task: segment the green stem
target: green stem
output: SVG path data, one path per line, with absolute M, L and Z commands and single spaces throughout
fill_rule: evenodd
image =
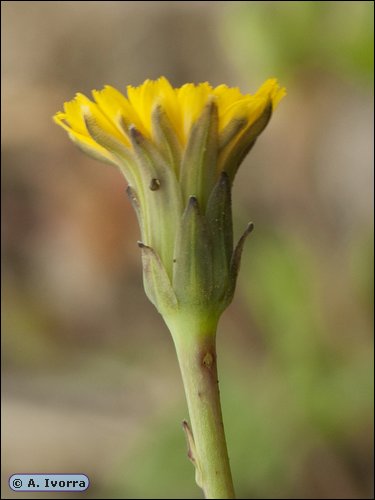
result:
M 191 424 L 191 430 L 185 421 L 184 427 L 187 434 L 189 449 L 188 455 L 196 467 L 196 482 L 203 490 L 206 498 L 213 499 L 234 499 L 235 497 L 226 443 L 221 410 L 217 371 L 216 357 L 215 332 L 206 333 L 187 331 L 186 323 L 182 331 L 172 331 L 187 400 Z

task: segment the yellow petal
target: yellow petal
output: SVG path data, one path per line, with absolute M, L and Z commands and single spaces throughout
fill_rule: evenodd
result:
M 56 114 L 54 120 L 68 132 L 72 134 L 76 141 L 86 141 L 86 146 L 95 147 L 85 125 L 85 115 L 91 115 L 97 124 L 105 133 L 113 136 L 127 147 L 131 148 L 131 143 L 127 136 L 128 128 L 132 125 L 149 139 L 153 140 L 152 119 L 152 113 L 156 106 L 160 105 L 166 114 L 182 147 L 186 145 L 192 126 L 201 115 L 206 103 L 214 98 L 218 110 L 219 124 L 219 133 L 225 129 L 232 121 L 244 121 L 249 126 L 256 121 L 271 102 L 274 110 L 286 93 L 285 88 L 281 88 L 275 78 L 267 79 L 254 95 L 241 93 L 237 87 L 231 88 L 226 85 L 220 85 L 214 88 L 206 82 L 195 85 L 191 83 L 186 84 L 179 88 L 173 88 L 165 76 L 156 80 L 146 80 L 142 85 L 135 87 L 128 85 L 127 90 L 127 97 L 113 87 L 105 86 L 103 90 L 92 92 L 95 103 L 82 94 L 77 94 L 74 100 L 64 103 L 64 111 Z
M 255 95 L 255 97 L 264 97 L 271 100 L 273 108 L 274 110 L 282 98 L 286 95 L 286 90 L 284 87 L 280 87 L 278 83 L 276 78 L 272 78 L 267 80 L 258 90 Z

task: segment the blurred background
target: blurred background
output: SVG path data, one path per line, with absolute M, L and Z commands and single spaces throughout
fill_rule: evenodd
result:
M 265 79 L 276 75 L 289 92 L 237 175 L 234 188 L 234 207 L 236 238 L 251 219 L 256 227 L 246 246 L 235 300 L 220 320 L 218 336 L 219 371 L 224 417 L 235 484 L 239 498 L 372 498 L 373 477 L 373 346 L 372 342 L 373 258 L 373 2 L 323 2 L 131 2 L 20 2 L 2 1 L 3 235 L 3 381 L 2 498 L 33 498 L 33 494 L 15 494 L 8 489 L 7 478 L 15 472 L 75 472 L 88 474 L 92 484 L 86 494 L 69 494 L 69 498 L 201 498 L 187 454 L 180 422 L 188 416 L 172 341 L 160 317 L 143 293 L 136 218 L 125 195 L 126 184 L 120 173 L 83 155 L 50 119 L 78 90 L 86 94 L 108 83 L 122 89 L 165 74 L 174 85 L 204 81 L 239 86 L 243 92 L 254 92 Z

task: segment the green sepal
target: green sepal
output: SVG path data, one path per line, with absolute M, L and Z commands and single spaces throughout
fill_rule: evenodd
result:
M 227 172 L 232 182 L 241 163 L 254 145 L 257 138 L 265 128 L 271 117 L 272 113 L 272 104 L 270 103 L 265 108 L 261 116 L 246 130 L 242 134 L 238 139 L 235 138 L 224 147 L 220 153 L 219 170 Z
M 170 313 L 178 308 L 178 302 L 167 273 L 163 264 L 158 254 L 150 247 L 138 241 L 138 245 L 141 250 L 142 256 L 144 286 L 146 294 L 150 300 L 161 314 Z
M 126 192 L 134 210 L 136 213 L 138 220 L 142 219 L 141 218 L 141 209 L 138 197 L 137 196 L 135 189 L 129 185 L 128 184 L 126 191 Z
M 97 123 L 95 119 L 89 114 L 84 116 L 85 124 L 90 135 L 98 144 L 109 151 L 114 158 L 114 163 L 118 166 L 125 176 L 128 182 L 136 186 L 140 191 L 141 187 L 141 179 L 135 162 L 128 148 L 118 140 L 112 136 L 104 132 L 102 128 Z
M 178 138 L 170 121 L 162 106 L 158 105 L 154 109 L 151 116 L 153 137 L 158 149 L 161 153 L 167 162 L 173 169 L 178 177 L 181 160 L 181 147 Z
M 184 154 L 182 159 L 180 175 L 180 182 L 182 189 L 184 202 L 191 196 L 196 197 L 203 212 L 206 206 L 207 200 L 216 177 L 217 173 L 218 135 L 218 112 L 217 107 L 214 101 L 210 101 L 205 107 L 201 115 L 192 127 Z
M 219 138 L 219 150 L 222 151 L 246 126 L 248 121 L 247 118 L 240 119 L 234 118 L 236 119 L 231 120 L 220 133 Z
M 221 300 L 225 294 L 233 249 L 233 233 L 231 203 L 231 182 L 227 173 L 222 172 L 218 181 L 213 189 L 208 201 L 206 213 L 207 224 L 210 231 L 212 242 L 213 273 L 214 285 L 214 296 L 215 300 Z
M 211 303 L 211 299 L 213 284 L 212 253 L 212 248 L 209 233 L 204 216 L 200 213 L 198 200 L 192 195 L 184 212 L 176 239 L 176 244 L 174 256 L 173 281 L 173 287 L 180 304 L 190 305 L 195 307 L 200 306 L 204 307 Z
M 138 222 L 140 227 L 142 238 L 145 238 L 146 232 L 145 233 L 144 221 L 145 223 L 144 218 L 142 212 L 142 207 L 139 200 L 139 197 L 136 191 L 132 186 L 128 185 L 126 191 L 129 200 L 136 214 Z
M 146 243 L 152 246 L 159 254 L 169 276 L 172 277 L 173 252 L 175 236 L 182 212 L 181 192 L 175 172 L 169 166 L 153 143 L 138 131 L 135 127 L 131 126 L 129 130 L 129 136 L 133 146 L 134 154 L 140 169 L 143 173 L 145 195 L 143 202 L 144 208 L 142 213 L 144 220 Z
M 238 242 L 233 253 L 230 266 L 230 271 L 229 282 L 226 295 L 226 301 L 225 299 L 226 306 L 229 305 L 233 298 L 240 266 L 241 258 L 244 245 L 248 235 L 254 230 L 254 225 L 251 221 L 247 226 L 244 232 Z
M 86 145 L 71 133 L 69 133 L 69 136 L 73 143 L 84 153 L 88 155 L 92 158 L 99 161 L 107 164 L 113 166 L 117 166 L 115 159 L 111 159 L 106 156 L 95 149 L 87 145 Z
M 144 136 L 133 124 L 128 130 L 128 136 L 131 142 L 133 150 L 133 156 L 135 159 L 142 176 L 143 185 L 146 187 L 151 183 L 152 179 L 160 177 L 160 173 L 156 167 L 154 156 L 155 151 L 150 151 L 148 140 Z M 159 162 L 162 163 L 163 159 Z

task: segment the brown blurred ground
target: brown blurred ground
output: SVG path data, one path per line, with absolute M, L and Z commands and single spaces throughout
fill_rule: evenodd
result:
M 80 154 L 50 118 L 77 91 L 87 93 L 108 83 L 120 88 L 165 74 L 174 85 L 203 81 L 240 86 L 243 91 L 254 91 L 266 77 L 277 75 L 288 88 L 288 95 L 237 177 L 234 193 L 237 235 L 250 217 L 257 227 L 246 249 L 236 299 L 221 321 L 219 336 L 221 386 L 230 453 L 240 498 L 370 498 L 372 489 L 372 330 L 373 148 L 373 92 L 366 61 L 373 56 L 363 33 L 373 34 L 371 2 L 2 2 L 3 244 L 3 498 L 21 497 L 8 489 L 7 478 L 15 472 L 79 472 L 88 474 L 92 483 L 86 498 L 199 498 L 179 425 L 187 413 L 172 343 L 160 317 L 146 299 L 142 287 L 136 219 L 125 196 L 126 183 L 119 173 Z

